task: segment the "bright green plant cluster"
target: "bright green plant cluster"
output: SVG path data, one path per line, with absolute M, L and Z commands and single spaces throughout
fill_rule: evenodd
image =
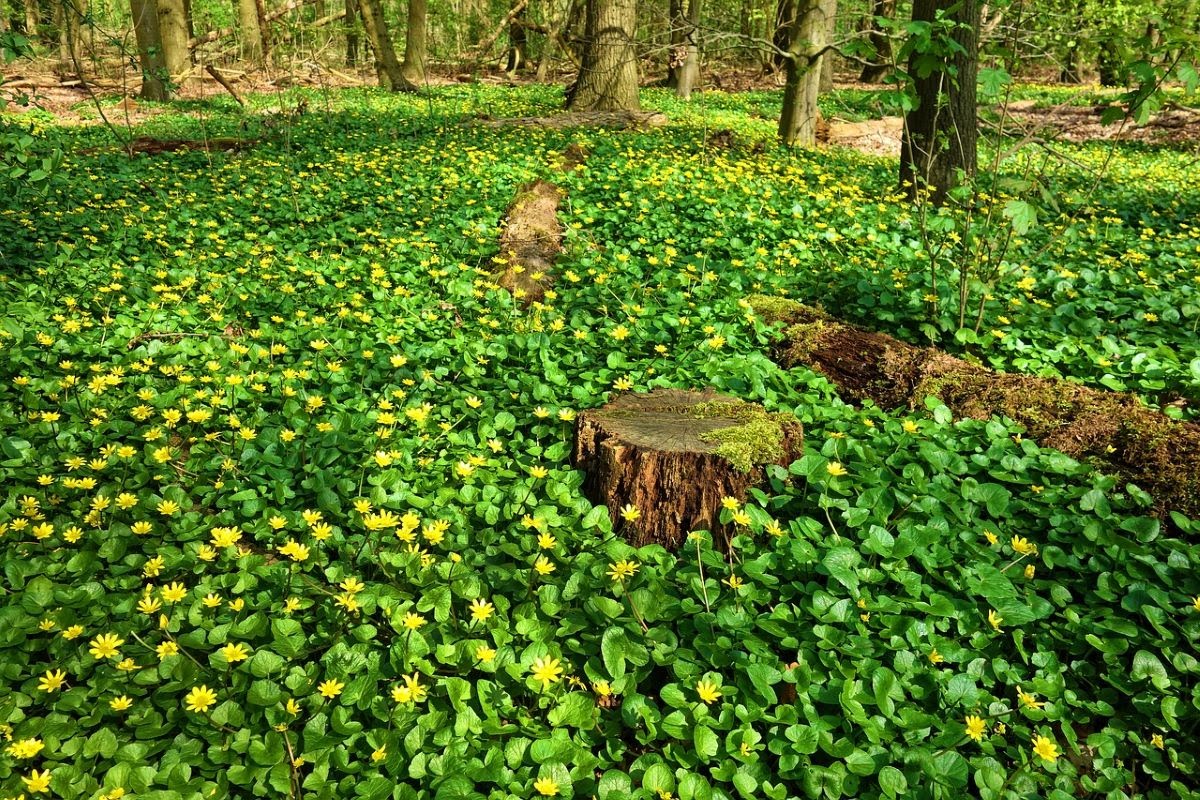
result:
M 817 374 L 782 370 L 765 357 L 772 337 L 740 298 L 754 290 L 844 301 L 859 280 L 865 289 L 843 309 L 904 330 L 904 212 L 879 200 L 886 165 L 864 157 L 705 149 L 696 119 L 650 133 L 474 128 L 460 123 L 487 102 L 509 114 L 554 106 L 545 90 L 451 88 L 420 99 L 351 92 L 256 149 L 233 155 L 197 152 L 128 160 L 116 152 L 72 160 L 45 205 L 0 211 L 23 264 L 5 264 L 0 327 L 0 559 L 0 797 L 249 797 L 711 799 L 716 798 L 1200 796 L 1194 729 L 1200 717 L 1200 550 L 1193 521 L 1147 517 L 1152 498 L 1029 441 L 1004 421 L 952 423 L 945 407 L 902 418 L 843 405 Z M 618 390 L 710 386 L 804 422 L 806 455 L 721 512 L 739 534 L 725 553 L 700 531 L 677 554 L 626 545 L 607 510 L 590 504 L 568 462 L 574 416 Z M 562 184 L 567 241 L 555 286 L 527 311 L 494 286 L 499 220 L 515 191 L 535 176 Z M 1037 264 L 1033 292 L 1092 291 Z M 574 141 L 590 153 L 585 167 L 563 174 L 548 166 Z M 1115 221 L 1103 230 L 1131 252 L 1141 223 Z M 1127 258 L 1097 265 L 1136 289 Z M 887 284 L 891 306 L 868 306 L 871 289 Z M 60 134 L 74 148 L 100 133 Z

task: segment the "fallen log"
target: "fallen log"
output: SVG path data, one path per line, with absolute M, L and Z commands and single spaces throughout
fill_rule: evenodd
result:
M 1175 511 L 1193 518 L 1200 518 L 1200 425 L 1176 420 L 1146 406 L 1133 395 L 1094 389 L 1070 381 L 992 371 L 935 349 L 912 346 L 893 337 L 837 321 L 821 310 L 776 297 L 754 296 L 747 301 L 763 321 L 784 323 L 783 336 L 775 348 L 774 357 L 785 368 L 804 364 L 827 377 L 846 400 L 858 403 L 869 400 L 886 410 L 923 407 L 927 397 L 936 397 L 958 417 L 980 419 L 1003 415 L 1023 425 L 1031 439 L 1134 483 L 1152 495 L 1159 516 Z
M 553 283 L 552 270 L 557 257 L 562 251 L 563 228 L 557 217 L 558 206 L 562 196 L 557 186 L 541 179 L 524 187 L 517 195 L 506 214 L 500 239 L 500 252 L 496 258 L 503 267 L 496 282 L 526 306 L 544 299 L 547 287 Z
M 770 414 L 761 407 L 711 390 L 700 392 L 659 388 L 647 394 L 626 394 L 601 407 L 581 412 L 576 421 L 572 463 L 586 473 L 584 492 L 594 503 L 606 505 L 614 526 L 636 547 L 652 543 L 676 550 L 693 530 L 712 531 L 716 543 L 727 548 L 731 531 L 719 521 L 723 498 L 744 500 L 747 490 L 761 481 L 765 464 L 786 466 L 802 455 L 804 433 L 798 420 L 788 414 Z

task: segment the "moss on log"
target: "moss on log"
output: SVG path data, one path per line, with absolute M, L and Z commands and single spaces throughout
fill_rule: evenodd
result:
M 775 297 L 751 296 L 748 304 L 764 321 L 784 324 L 783 335 L 773 355 L 785 368 L 803 364 L 828 377 L 846 400 L 860 403 L 868 399 L 886 410 L 923 407 L 926 397 L 936 397 L 958 417 L 980 419 L 1003 415 L 1023 425 L 1031 439 L 1137 484 L 1153 496 L 1160 516 L 1174 510 L 1193 518 L 1200 517 L 1200 425 L 1173 420 L 1131 395 L 1094 389 L 1064 380 L 995 372 L 935 349 L 913 346 L 887 335 L 839 322 L 821 310 Z

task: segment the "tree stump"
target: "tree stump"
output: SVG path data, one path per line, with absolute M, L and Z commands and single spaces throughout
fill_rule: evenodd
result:
M 724 497 L 744 499 L 747 489 L 763 480 L 765 464 L 786 466 L 801 455 L 804 435 L 799 421 L 789 414 L 768 413 L 760 406 L 709 390 L 703 392 L 661 389 L 645 394 L 626 394 L 601 407 L 578 414 L 572 459 L 575 466 L 587 472 L 583 491 L 594 503 L 607 505 L 615 529 L 623 523 L 623 534 L 636 546 L 654 543 L 676 550 L 693 530 L 710 530 L 718 544 L 727 544 L 729 533 L 718 520 Z M 625 520 L 621 510 L 632 505 L 638 511 L 637 519 Z

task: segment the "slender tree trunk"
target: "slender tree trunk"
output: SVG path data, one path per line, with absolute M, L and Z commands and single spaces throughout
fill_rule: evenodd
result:
M 891 72 L 892 50 L 891 40 L 878 21 L 879 18 L 890 19 L 894 16 L 896 0 L 873 0 L 872 13 L 868 21 L 868 39 L 874 51 L 874 56 L 871 63 L 864 66 L 860 75 L 860 81 L 868 83 L 881 82 Z
M 191 68 L 191 60 L 186 12 L 186 8 L 183 0 L 157 0 L 159 30 L 165 66 L 173 83 L 179 84 Z
M 1101 40 L 1098 57 L 1098 73 L 1099 81 L 1102 86 L 1111 87 L 1119 86 L 1122 82 L 1119 73 L 1121 60 L 1117 43 L 1111 40 Z
M 71 62 L 69 33 L 65 0 L 56 0 L 53 7 L 52 22 L 57 33 L 58 49 L 58 69 L 60 73 L 69 74 L 73 72 L 73 66 Z
M 568 93 L 567 106 L 571 111 L 614 110 L 639 110 L 637 52 L 634 44 L 637 16 L 637 0 L 588 0 L 583 59 L 578 77 Z
M 24 13 L 25 17 L 24 32 L 26 36 L 32 39 L 38 38 L 39 30 L 39 26 L 41 17 L 38 0 L 24 0 Z
M 1068 84 L 1077 84 L 1081 82 L 1079 63 L 1078 49 L 1077 45 L 1073 44 L 1065 51 L 1062 67 L 1060 73 L 1060 82 Z
M 927 188 L 934 203 L 942 203 L 963 174 L 969 178 L 976 174 L 978 131 L 976 93 L 977 69 L 977 35 L 980 17 L 978 0 L 914 0 L 913 22 L 933 22 L 938 11 L 950 11 L 952 19 L 959 24 L 953 35 L 962 51 L 954 55 L 939 69 L 924 78 L 914 77 L 918 105 L 905 116 L 899 174 L 901 186 L 911 200 L 921 190 Z M 909 66 L 910 73 L 916 75 L 918 54 L 913 54 Z
M 256 0 L 236 0 L 237 11 L 240 25 L 241 43 L 241 55 L 244 60 L 256 62 L 262 59 L 263 53 L 263 46 L 262 33 Z
M 832 91 L 834 87 L 834 53 L 831 49 L 821 57 L 820 64 L 821 68 L 819 86 L 819 92 L 823 94 Z M 823 45 L 831 44 L 835 40 L 836 30 L 837 0 L 832 0 L 826 17 L 826 29 L 824 33 Z
M 785 18 L 788 40 L 785 90 L 777 134 L 785 145 L 810 147 L 816 144 L 819 90 L 821 77 L 821 61 L 826 57 L 821 54 L 827 43 L 825 39 L 829 30 L 829 18 L 836 9 L 836 0 L 786 0 Z
M 266 16 L 267 14 L 264 0 L 254 0 L 258 19 L 258 25 L 262 47 L 262 56 L 264 63 L 271 61 L 272 45 L 272 40 L 270 26 Z
M 384 19 L 379 0 L 358 0 L 359 9 L 367 39 L 377 63 L 377 69 L 381 75 L 381 85 L 385 85 L 394 92 L 416 92 L 418 88 L 405 78 Z
M 682 99 L 689 99 L 699 74 L 699 52 L 697 39 L 701 0 L 670 0 L 670 43 L 668 75 L 666 85 L 675 89 L 676 95 Z
M 426 27 L 427 21 L 427 0 L 408 0 L 404 58 L 402 66 L 403 75 L 411 83 L 418 86 L 424 83 L 426 75 L 427 53 Z
M 788 65 L 788 59 L 786 55 L 790 46 L 790 20 L 794 17 L 796 6 L 796 0 L 777 0 L 775 12 L 775 24 L 771 38 L 775 49 L 772 53 L 768 65 L 774 74 L 782 70 Z
M 525 6 L 513 17 L 509 24 L 508 36 L 509 40 L 509 48 L 506 63 L 506 72 L 513 73 L 526 67 L 528 63 L 527 52 L 528 38 L 524 23 L 526 18 L 527 6 Z
M 163 78 L 168 74 L 165 65 L 159 28 L 157 8 L 154 0 L 131 0 L 131 8 L 143 80 L 140 95 L 143 99 L 154 101 L 163 101 L 167 99 L 167 88 Z
M 359 15 L 358 0 L 345 0 L 346 14 L 344 24 L 344 29 L 346 41 L 346 49 L 345 62 L 347 66 L 353 67 L 357 65 L 360 44 L 358 33 L 358 19 Z

